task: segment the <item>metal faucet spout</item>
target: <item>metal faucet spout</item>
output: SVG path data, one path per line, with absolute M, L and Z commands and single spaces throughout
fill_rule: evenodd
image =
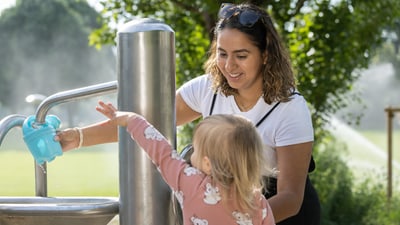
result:
M 3 140 L 8 131 L 14 127 L 18 127 L 16 126 L 22 127 L 23 123 L 26 118 L 26 116 L 18 114 L 12 114 L 14 115 L 10 115 L 4 118 L 0 121 L 0 147 L 1 145 Z
M 45 119 L 46 115 L 50 108 L 56 105 L 66 102 L 75 101 L 80 99 L 85 98 L 96 96 L 104 94 L 116 92 L 118 85 L 117 81 L 108 82 L 99 84 L 75 89 L 57 93 L 50 96 L 43 100 L 36 110 L 36 118 L 35 122 L 38 124 L 42 124 L 45 123 Z
M 118 81 L 113 81 L 76 89 L 60 92 L 52 95 L 44 99 L 38 107 L 36 112 L 35 124 L 41 124 L 45 123 L 45 119 L 48 112 L 52 107 L 62 103 L 74 101 L 85 98 L 116 92 L 118 88 Z M 41 165 L 35 164 L 35 184 L 36 196 L 47 197 L 47 177 L 46 173 L 47 167 L 46 168 L 46 162 Z

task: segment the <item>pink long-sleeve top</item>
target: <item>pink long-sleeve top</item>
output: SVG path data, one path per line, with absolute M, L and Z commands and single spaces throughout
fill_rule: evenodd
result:
M 182 209 L 184 224 L 205 225 L 275 225 L 271 209 L 266 199 L 260 194 L 256 196 L 259 200 L 260 210 L 251 216 L 238 210 L 231 209 L 224 204 L 220 191 L 220 187 L 213 185 L 211 177 L 192 167 L 179 157 L 178 153 L 173 148 L 163 135 L 142 117 L 138 116 L 128 120 L 127 130 L 131 136 L 144 150 L 159 170 L 166 183 L 170 186 L 179 202 Z

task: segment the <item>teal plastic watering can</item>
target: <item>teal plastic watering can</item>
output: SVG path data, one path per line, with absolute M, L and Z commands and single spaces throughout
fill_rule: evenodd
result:
M 56 158 L 56 156 L 60 156 L 63 154 L 62 149 L 60 143 L 54 140 L 54 136 L 56 135 L 56 129 L 58 129 L 61 123 L 59 118 L 54 115 L 50 115 L 46 116 L 44 124 L 39 124 L 35 123 L 36 117 L 32 115 L 26 118 L 22 126 L 23 138 L 35 160 L 40 165 L 46 162 L 50 162 Z

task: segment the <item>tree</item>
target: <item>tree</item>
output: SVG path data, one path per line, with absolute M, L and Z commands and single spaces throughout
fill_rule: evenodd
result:
M 395 75 L 398 80 L 400 80 L 400 18 L 397 18 L 397 19 L 391 27 L 387 27 L 385 31 L 385 36 L 384 34 L 385 40 L 386 40 L 384 44 L 379 50 L 377 55 L 375 59 L 376 62 L 390 62 L 393 66 L 395 71 Z
M 393 24 L 395 19 L 400 17 L 400 1 L 396 0 L 367 1 L 359 0 L 337 1 L 323 0 L 319 1 L 299 0 L 265 1 L 255 0 L 251 2 L 267 9 L 275 20 L 278 29 L 284 38 L 291 53 L 294 67 L 297 72 L 300 90 L 310 104 L 317 137 L 324 134 L 323 126 L 332 114 L 351 103 L 355 99 L 345 97 L 346 92 L 352 89 L 352 84 L 359 76 L 358 70 L 367 67 L 375 50 L 383 42 L 382 32 L 384 28 Z M 138 17 L 150 17 L 162 20 L 176 31 L 177 71 L 177 86 L 189 79 L 203 73 L 202 67 L 212 35 L 209 31 L 214 25 L 219 7 L 223 1 L 208 0 L 202 1 L 164 0 L 142 0 L 137 1 L 127 0 L 118 1 L 114 0 L 101 0 L 103 21 L 103 26 L 91 34 L 91 43 L 100 46 L 106 43 L 114 43 L 116 29 L 108 24 L 119 24 Z
M 106 80 L 114 80 L 115 59 L 110 48 L 106 48 L 102 52 L 88 45 L 88 36 L 93 29 L 101 27 L 98 19 L 99 13 L 89 6 L 87 1 L 65 0 L 17 0 L 16 6 L 3 11 L 0 18 L 0 75 L 0 105 L 11 108 L 11 111 L 19 113 L 24 103 L 24 99 L 28 94 L 37 93 L 48 95 L 61 91 L 84 86 Z

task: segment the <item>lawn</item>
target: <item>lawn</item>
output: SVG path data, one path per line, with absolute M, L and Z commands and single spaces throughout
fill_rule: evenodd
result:
M 118 175 L 118 145 L 115 143 L 86 148 L 66 153 L 47 164 L 48 196 L 118 196 L 119 192 Z M 14 129 L 9 132 L 0 147 L 0 196 L 35 196 L 34 168 L 34 161 L 32 156 L 23 141 L 19 129 Z M 346 156 L 350 165 L 355 166 L 355 173 L 368 173 L 370 168 L 374 171 L 381 170 L 384 174 L 387 170 L 387 161 L 386 157 L 387 149 L 387 135 L 386 131 L 357 131 L 339 125 L 334 133 L 343 141 L 347 144 L 348 148 Z M 400 176 L 400 130 L 395 130 L 393 137 L 394 177 Z
M 378 147 L 387 151 L 388 145 L 388 134 L 385 130 L 385 132 L 370 130 L 361 130 L 360 133 L 370 141 L 376 145 Z M 400 162 L 400 130 L 394 130 L 392 136 L 392 147 L 394 156 L 396 160 Z
M 355 130 L 337 121 L 333 121 L 334 129 L 331 130 L 334 135 L 347 146 L 346 151 L 342 151 L 345 159 L 347 163 L 352 170 L 356 180 L 362 181 L 373 176 L 377 176 L 386 183 L 386 178 L 388 169 L 387 148 L 387 143 L 388 135 L 386 130 Z M 400 129 L 394 130 L 392 138 L 393 142 L 392 148 L 393 148 L 392 154 L 393 158 L 392 174 L 393 178 L 393 188 L 400 188 L 399 183 L 400 185 Z
M 66 153 L 47 164 L 48 196 L 109 196 L 116 197 L 119 195 L 118 180 L 118 145 L 115 143 L 86 148 Z M 0 196 L 35 196 L 34 170 L 34 159 L 22 140 L 20 130 L 15 129 L 10 131 L 0 147 Z M 344 156 L 357 177 L 364 179 L 365 175 L 370 176 L 374 173 L 386 173 L 387 169 L 387 161 L 386 157 L 387 149 L 387 135 L 386 131 L 356 131 L 340 124 L 334 132 L 337 138 L 347 144 L 347 152 Z M 400 162 L 400 131 L 396 130 L 393 135 L 393 156 L 397 164 Z M 400 167 L 395 167 L 393 171 L 394 177 L 394 191 L 396 191 L 396 183 L 399 183 Z M 119 219 L 117 215 L 108 225 L 119 225 Z
M 359 134 L 367 141 L 360 145 L 359 149 L 352 152 L 350 152 L 354 157 L 359 158 L 364 158 L 368 161 L 374 162 L 375 161 L 384 161 L 387 165 L 388 143 L 388 135 L 386 131 L 385 132 L 373 130 L 358 130 Z M 392 135 L 392 159 L 394 164 L 397 164 L 398 169 L 400 169 L 399 165 L 400 161 L 400 130 L 395 130 Z M 349 146 L 357 146 L 357 139 L 353 139 L 347 142 Z M 372 151 L 378 151 L 382 154 L 375 153 L 377 154 L 369 153 L 366 149 L 375 149 Z M 361 146 L 368 146 L 368 148 L 363 147 Z M 375 156 L 379 155 L 379 157 Z
M 119 192 L 118 175 L 118 148 L 117 144 L 108 144 L 95 147 L 85 148 L 65 153 L 51 162 L 47 163 L 47 168 L 48 196 L 118 196 Z M 35 196 L 35 184 L 34 159 L 18 133 L 18 129 L 6 135 L 0 148 L 0 196 Z

